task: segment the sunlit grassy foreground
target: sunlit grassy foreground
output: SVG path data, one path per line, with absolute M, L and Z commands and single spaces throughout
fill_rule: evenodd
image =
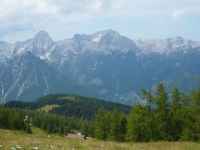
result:
M 57 135 L 46 135 L 44 132 L 37 128 L 32 128 L 33 134 L 26 134 L 20 131 L 12 131 L 0 129 L 0 150 L 3 149 L 19 148 L 24 149 L 42 149 L 40 150 L 55 149 L 76 150 L 81 149 L 90 150 L 97 149 L 102 150 L 106 149 L 113 150 L 122 150 L 126 149 L 130 150 L 141 149 L 146 150 L 150 149 L 155 150 L 164 150 L 168 149 L 173 150 L 196 150 L 200 149 L 200 143 L 186 142 L 161 142 L 139 143 L 119 143 L 115 142 L 107 141 L 106 142 L 93 139 L 82 140 L 74 139 L 68 139 L 65 137 L 60 137 Z

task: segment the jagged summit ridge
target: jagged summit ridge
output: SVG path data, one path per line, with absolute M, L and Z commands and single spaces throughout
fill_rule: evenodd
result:
M 145 54 L 149 53 L 154 52 L 158 53 L 163 54 L 163 53 L 168 54 L 172 52 L 182 51 L 187 52 L 187 50 L 190 50 L 191 48 L 200 47 L 200 43 L 199 42 L 195 42 L 190 40 L 184 40 L 181 36 L 177 36 L 173 38 L 161 39 L 148 39 L 143 41 L 139 40 L 133 40 L 134 43 L 140 48 L 141 52 L 141 54 Z
M 179 36 L 173 38 L 161 39 L 148 39 L 143 41 L 139 40 L 131 40 L 128 38 L 120 35 L 119 32 L 108 29 L 109 30 L 100 31 L 90 34 L 75 34 L 72 38 L 60 41 L 54 42 L 46 31 L 39 31 L 33 38 L 23 42 L 17 42 L 14 44 L 10 44 L 0 40 L 0 64 L 4 64 L 7 60 L 12 58 L 17 55 L 23 54 L 25 52 L 30 51 L 34 55 L 44 60 L 48 63 L 54 63 L 58 65 L 60 64 L 62 65 L 68 58 L 69 54 L 81 55 L 87 53 L 97 55 L 101 54 L 105 55 L 109 55 L 115 52 L 128 53 L 130 50 L 138 55 L 151 53 L 152 52 L 162 54 L 169 54 L 175 52 L 181 51 L 187 53 L 191 48 L 200 47 L 200 43 L 189 40 L 185 40 Z
M 97 54 L 102 53 L 106 55 L 108 54 L 112 54 L 113 51 L 121 51 L 122 53 L 126 53 L 130 51 L 134 52 L 139 52 L 139 48 L 136 46 L 134 42 L 126 37 L 120 35 L 119 32 L 108 29 L 109 30 L 95 32 L 95 33 L 87 35 L 85 34 L 79 35 L 81 34 L 75 34 L 75 35 L 70 41 L 66 41 L 66 44 L 64 44 L 64 41 L 60 42 L 59 41 L 57 42 L 60 47 L 61 45 L 64 49 L 63 50 L 64 53 L 68 53 L 70 51 L 74 53 L 75 54 L 81 54 L 87 52 L 85 51 L 89 51 Z

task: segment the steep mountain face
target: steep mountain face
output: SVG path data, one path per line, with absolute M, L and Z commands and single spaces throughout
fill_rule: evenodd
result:
M 40 31 L 39 33 L 35 35 L 33 39 L 28 41 L 29 42 L 21 43 L 17 43 L 15 48 L 12 54 L 12 58 L 13 57 L 17 55 L 23 54 L 25 52 L 29 51 L 34 55 L 37 57 L 38 57 L 43 60 L 44 60 L 50 64 L 58 64 L 60 63 L 61 55 L 58 49 L 58 45 L 49 37 L 48 33 L 44 31 Z
M 10 44 L 3 41 L 0 41 L 0 65 L 2 65 L 9 59 L 10 59 L 15 46 L 15 45 Z
M 133 105 L 141 96 L 140 87 L 147 89 L 151 87 L 153 92 L 160 82 L 164 83 L 169 91 L 176 84 L 181 86 L 180 90 L 189 94 L 191 87 L 198 88 L 197 79 L 200 72 L 200 43 L 189 40 L 184 40 L 180 37 L 164 39 L 148 40 L 143 41 L 139 40 L 131 40 L 119 34 L 118 32 L 110 30 L 104 30 L 89 35 L 83 34 L 76 34 L 73 38 L 60 41 L 54 42 L 45 31 L 41 31 L 32 39 L 12 45 L 4 42 L 0 42 L 0 61 L 3 65 L 9 59 L 10 59 L 2 68 L 0 81 L 2 86 L 1 100 L 4 101 L 13 99 L 26 99 L 25 92 L 34 95 L 36 98 L 44 95 L 48 93 L 71 93 L 82 94 L 110 101 Z M 42 63 L 35 63 L 35 59 L 26 59 L 28 50 L 33 56 L 38 57 L 36 61 L 42 61 Z M 44 61 L 51 67 L 42 72 L 39 69 Z M 61 76 L 64 82 L 66 79 L 66 84 L 56 77 Z M 41 83 L 34 80 L 40 76 Z M 57 75 L 56 71 L 63 75 L 64 76 Z M 53 86 L 48 86 L 52 81 Z M 55 73 L 49 73 L 48 69 Z M 26 68 L 30 68 L 28 72 Z M 37 64 L 35 67 L 33 64 Z M 50 76 L 49 78 L 45 76 Z M 48 84 L 47 87 L 46 80 Z
M 42 60 L 32 55 L 31 52 L 26 52 L 21 55 L 17 56 L 10 60 L 3 66 L 0 69 L 1 74 L 0 77 L 1 90 L 0 91 L 1 98 L 1 102 L 5 103 L 6 101 L 15 100 L 32 101 L 37 99 L 38 97 L 53 93 L 70 93 L 86 95 L 89 94 L 87 90 L 80 86 L 72 83 L 64 77 L 63 76 L 59 74 Z
M 166 54 L 152 53 L 140 55 L 138 58 L 138 66 L 139 64 L 141 69 L 142 68 L 141 72 L 143 73 L 141 77 L 144 80 L 139 80 L 141 85 L 143 85 L 142 87 L 147 89 L 149 85 L 153 87 L 152 91 L 154 91 L 155 87 L 158 83 L 164 83 L 167 87 L 169 92 L 170 92 L 173 86 L 176 85 L 180 86 L 180 90 L 189 94 L 189 92 L 192 87 L 196 89 L 197 89 L 198 85 L 197 78 L 198 80 L 198 75 L 200 72 L 199 66 L 200 64 L 200 48 L 195 48 L 193 49 L 188 50 L 188 53 L 182 52 L 181 51 L 170 53 L 167 56 Z M 191 74 L 187 76 L 186 74 Z

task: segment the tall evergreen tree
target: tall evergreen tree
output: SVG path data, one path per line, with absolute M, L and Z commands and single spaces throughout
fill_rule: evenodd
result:
M 180 139 L 182 131 L 183 123 L 183 117 L 182 119 L 183 115 L 182 114 L 184 113 L 182 107 L 182 103 L 183 105 L 180 93 L 178 89 L 178 86 L 174 86 L 174 87 L 171 93 L 171 100 L 172 104 L 170 109 L 169 116 L 171 124 L 170 130 L 168 131 L 170 131 L 170 135 L 172 135 L 173 139 L 173 140 L 178 141 L 176 140 Z
M 1 107 L 0 112 L 0 127 L 2 127 L 6 129 L 9 129 L 10 126 L 9 121 L 9 110 L 8 110 L 3 107 Z
M 150 131 L 147 130 L 146 120 L 145 116 L 147 116 L 148 112 L 147 107 L 145 106 L 143 106 L 139 103 L 137 103 L 134 107 L 133 105 L 132 112 L 130 114 L 130 118 L 128 120 L 127 129 L 127 133 L 125 139 L 127 141 L 138 142 L 149 141 L 150 139 Z
M 155 116 L 157 127 L 157 138 L 160 140 L 170 140 L 172 138 L 168 132 L 169 131 L 170 123 L 168 119 L 169 108 L 168 95 L 168 94 L 165 87 L 161 82 L 157 87 L 156 90 L 156 96 L 155 100 L 156 108 L 156 112 Z
M 25 130 L 26 127 L 25 124 L 24 120 L 25 118 L 21 111 L 21 109 L 17 114 L 17 120 L 18 126 L 18 130 L 22 130 L 21 129 Z
M 151 88 L 149 88 L 149 91 L 147 91 L 142 88 L 140 89 L 142 93 L 142 99 L 147 101 L 147 105 L 148 107 L 149 113 L 146 119 L 147 119 L 147 123 L 149 126 L 151 133 L 151 139 L 153 142 L 153 133 L 154 135 L 153 131 L 154 125 L 153 125 L 155 121 L 155 119 L 153 115 L 152 108 L 152 103 L 153 103 L 155 99 L 152 95 L 151 92 Z
M 111 116 L 110 126 L 109 139 L 117 141 L 119 140 L 119 113 L 117 109 L 116 108 L 113 112 L 113 114 Z
M 119 132 L 118 139 L 120 142 L 124 142 L 125 141 L 125 137 L 127 129 L 126 128 L 127 122 L 127 118 L 124 112 L 121 112 L 119 118 Z
M 53 132 L 54 134 L 59 132 L 58 131 L 58 130 L 56 126 L 54 126 Z
M 184 122 L 184 126 L 185 124 L 183 131 L 182 139 L 184 140 L 188 140 L 197 141 L 200 139 L 200 128 L 199 123 L 200 125 L 200 118 L 199 120 L 200 114 L 200 88 L 196 91 L 193 89 L 191 89 L 191 91 L 190 95 L 183 95 L 183 99 L 184 105 L 186 105 L 185 117 Z
M 82 135 L 88 136 L 88 126 L 84 121 L 81 126 L 81 127 L 80 131 Z
M 29 125 L 27 123 L 26 125 L 26 130 L 25 131 L 30 134 L 32 134 L 32 131 Z
M 90 124 L 89 131 L 89 136 L 93 138 L 94 138 L 95 132 L 94 134 L 95 130 L 95 124 L 93 122 Z
M 69 132 L 70 134 L 70 130 L 69 127 L 65 126 L 64 129 L 64 133 L 66 136 Z
M 106 111 L 103 107 L 97 111 L 100 112 L 94 117 L 96 117 L 95 120 L 95 137 L 98 139 L 102 140 L 106 140 L 109 132 L 110 126 L 110 114 L 111 114 L 110 112 L 106 112 Z
M 62 134 L 64 134 L 64 125 L 61 125 L 60 128 L 59 132 L 60 136 Z

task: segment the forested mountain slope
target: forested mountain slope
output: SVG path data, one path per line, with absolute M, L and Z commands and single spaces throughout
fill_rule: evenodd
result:
M 71 117 L 81 118 L 89 120 L 93 120 L 98 112 L 98 110 L 102 107 L 109 111 L 112 111 L 117 108 L 119 112 L 123 111 L 124 113 L 128 115 L 131 109 L 131 106 L 121 104 L 97 99 L 95 98 L 91 98 L 78 95 L 66 94 L 51 94 L 46 96 L 38 98 L 36 101 L 32 102 L 11 101 L 4 104 L 4 107 L 16 108 L 20 108 L 30 110 L 34 110 L 39 109 L 47 105 L 51 105 L 55 104 L 59 105 L 59 107 L 55 107 L 50 110 L 49 113 Z

